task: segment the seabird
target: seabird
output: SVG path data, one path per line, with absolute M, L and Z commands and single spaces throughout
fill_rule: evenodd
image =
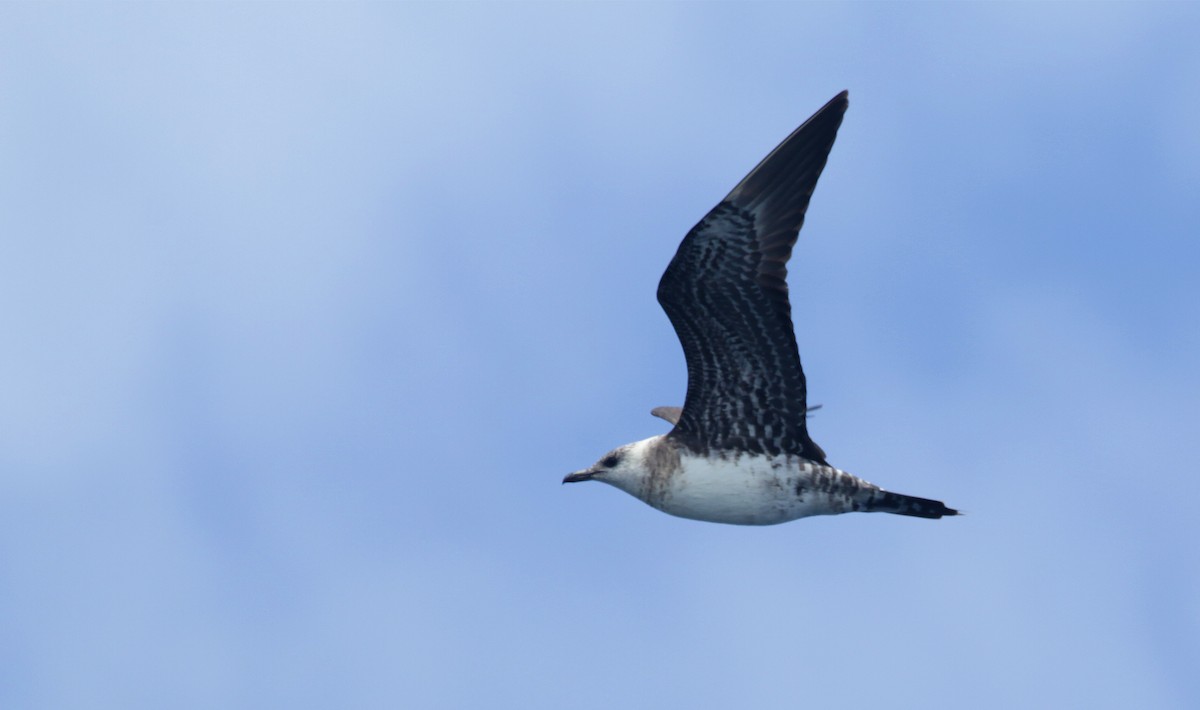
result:
M 669 514 L 703 521 L 748 525 L 777 524 L 808 516 L 852 512 L 885 512 L 932 519 L 959 514 L 939 501 L 890 492 L 828 464 L 825 452 L 810 438 L 807 426 L 806 382 L 794 333 L 785 269 L 804 219 L 805 212 L 849 102 L 844 90 L 787 137 L 687 234 L 660 281 L 656 295 L 682 343 L 689 379 L 683 407 L 657 407 L 651 413 L 675 425 L 669 433 L 618 447 L 586 469 L 569 474 L 562 482 L 600 481 L 616 487 Z

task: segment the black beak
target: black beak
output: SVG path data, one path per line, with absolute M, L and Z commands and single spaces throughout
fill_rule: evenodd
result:
M 575 472 L 568 475 L 563 479 L 563 483 L 571 483 L 585 481 L 589 480 L 597 474 L 591 471 L 585 470 L 583 471 Z

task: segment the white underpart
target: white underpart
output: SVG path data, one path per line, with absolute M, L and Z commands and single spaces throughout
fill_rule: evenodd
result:
M 662 511 L 676 516 L 712 522 L 748 525 L 767 525 L 781 523 L 807 516 L 842 513 L 849 510 L 850 499 L 845 496 L 833 496 L 814 489 L 812 482 L 817 474 L 845 477 L 867 488 L 875 487 L 839 470 L 795 456 L 768 456 L 744 454 L 730 457 L 704 457 L 685 454 L 680 457 L 678 469 L 668 477 L 654 476 L 648 468 L 648 449 L 656 443 L 657 437 L 630 445 L 628 458 L 617 475 L 598 477 Z
M 811 474 L 814 464 L 793 458 L 743 455 L 733 459 L 713 459 L 689 456 L 681 457 L 681 470 L 672 480 L 660 501 L 647 501 L 664 511 L 677 516 L 707 521 L 756 525 L 780 523 L 807 516 L 841 512 L 832 508 L 826 496 L 814 493 L 798 496 L 796 492 L 797 483 Z

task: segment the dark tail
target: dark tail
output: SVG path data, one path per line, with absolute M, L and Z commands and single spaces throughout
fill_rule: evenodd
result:
M 958 511 L 948 507 L 943 502 L 918 497 L 884 491 L 879 491 L 874 494 L 865 507 L 866 512 L 886 512 L 901 515 L 931 519 L 938 519 L 944 516 L 952 516 L 959 515 Z

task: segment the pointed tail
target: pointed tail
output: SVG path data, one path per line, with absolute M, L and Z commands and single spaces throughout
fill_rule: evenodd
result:
M 960 515 L 957 510 L 947 507 L 944 503 L 934 500 L 880 490 L 875 492 L 864 508 L 868 512 L 886 512 L 901 515 L 931 519 L 937 519 L 947 516 Z

